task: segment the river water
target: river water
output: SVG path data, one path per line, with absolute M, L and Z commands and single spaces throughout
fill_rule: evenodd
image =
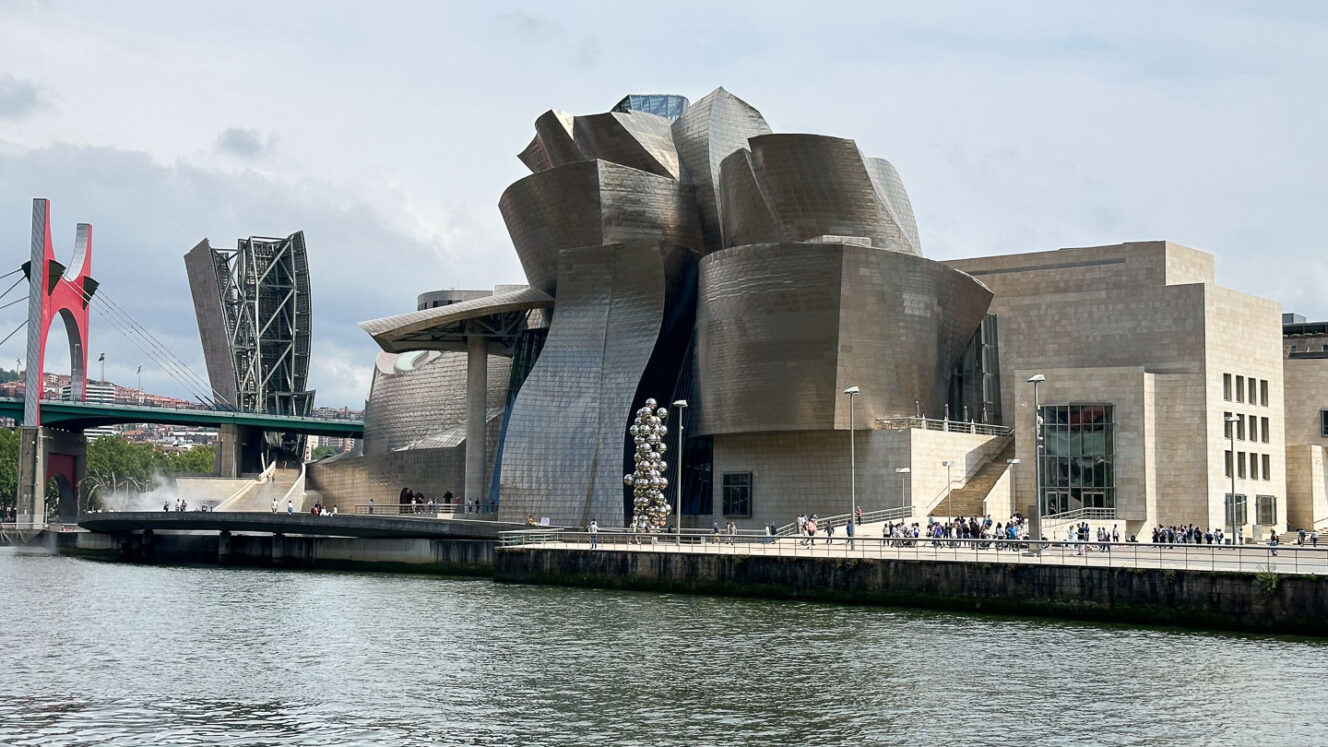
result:
M 0 743 L 57 745 L 628 744 L 653 745 L 992 744 L 1328 744 L 1328 642 L 850 606 L 495 584 L 489 581 L 395 575 L 126 565 L 0 548 Z

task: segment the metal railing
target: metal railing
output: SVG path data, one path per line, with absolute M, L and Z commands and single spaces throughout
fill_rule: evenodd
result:
M 1222 545 L 1044 541 L 983 539 L 842 537 L 826 538 L 769 537 L 746 529 L 731 535 L 685 530 L 680 533 L 635 533 L 622 530 L 602 530 L 593 536 L 596 550 L 762 555 L 782 557 L 856 558 L 1080 566 L 1292 574 L 1328 574 L 1328 545 L 1315 548 L 1280 545 Z M 558 530 L 526 530 L 499 533 L 502 547 L 571 550 L 590 550 L 592 534 L 582 531 Z
M 1010 436 L 1013 431 L 1011 427 L 974 422 L 943 419 L 931 419 L 924 417 L 905 417 L 903 418 L 877 418 L 876 422 L 879 428 L 887 430 L 899 430 L 916 429 L 993 436 Z
M 1081 508 L 1073 510 L 1054 514 L 1049 513 L 1042 516 L 1043 526 L 1074 521 L 1097 520 L 1117 520 L 1117 510 L 1113 508 Z
M 412 504 L 386 503 L 382 504 L 357 503 L 353 505 L 353 513 L 359 515 L 395 515 L 452 516 L 456 514 L 464 513 L 464 508 L 453 504 L 422 504 L 418 505 Z
M 914 508 L 912 504 L 902 506 L 868 511 L 864 511 L 861 520 L 856 524 L 869 524 L 911 518 L 914 514 Z M 828 526 L 838 528 L 847 525 L 849 514 L 840 514 L 817 518 L 819 532 Z M 793 536 L 797 534 L 797 521 L 777 527 L 775 536 Z

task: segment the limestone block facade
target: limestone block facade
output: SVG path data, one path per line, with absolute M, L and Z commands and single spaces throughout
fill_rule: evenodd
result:
M 1213 258 L 1209 254 L 1167 242 L 1144 242 L 949 261 L 988 285 L 994 293 L 991 309 L 999 324 L 1002 412 L 1016 432 L 1018 505 L 1032 508 L 1035 480 L 1033 386 L 1026 379 L 1039 372 L 1047 378 L 1041 393 L 1043 407 L 1102 404 L 1113 407 L 1114 438 L 1109 459 L 1116 517 L 1125 520 L 1128 533 L 1144 536 L 1156 523 L 1218 527 L 1226 524 L 1225 500 L 1231 490 L 1227 454 L 1232 451 L 1224 417 L 1234 415 L 1236 494 L 1246 496 L 1247 536 L 1286 527 L 1286 487 L 1279 304 L 1215 286 Z
M 780 526 L 790 522 L 800 513 L 828 516 L 850 513 L 850 436 L 847 430 L 719 435 L 714 438 L 712 513 L 697 517 L 699 527 L 733 520 L 739 528 L 758 528 L 770 522 Z M 925 516 L 935 508 L 943 513 L 947 490 L 945 461 L 954 462 L 950 470 L 951 490 L 960 488 L 1001 450 L 1007 439 L 995 436 L 916 429 L 895 430 L 862 428 L 854 432 L 857 504 L 866 512 L 913 504 L 913 521 L 926 521 Z M 750 475 L 750 511 L 738 513 L 725 512 L 724 475 Z M 911 471 L 902 475 L 895 470 L 907 466 Z

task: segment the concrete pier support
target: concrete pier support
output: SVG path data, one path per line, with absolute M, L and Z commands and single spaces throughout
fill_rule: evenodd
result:
M 19 463 L 17 513 L 16 520 L 20 527 L 39 527 L 56 518 L 68 522 L 76 520 L 80 510 L 78 490 L 86 472 L 86 439 L 83 434 L 54 428 L 21 426 L 19 430 Z M 61 495 L 53 516 L 48 517 L 46 505 L 46 485 L 54 477 Z
M 488 342 L 486 337 L 474 334 L 467 337 L 467 400 L 464 498 L 468 500 L 485 498 L 485 482 L 487 425 L 486 421 Z
M 20 426 L 19 431 L 19 466 L 16 520 L 20 527 L 31 526 L 42 526 L 46 525 L 45 501 L 44 497 L 46 480 L 45 451 L 42 447 L 40 427 Z
M 223 530 L 219 535 L 217 553 L 217 560 L 219 564 L 224 565 L 231 563 L 232 553 L 232 536 L 230 531 Z
M 263 432 L 259 429 L 235 424 L 224 424 L 219 427 L 215 474 L 220 477 L 233 479 L 247 473 L 252 474 L 262 471 Z

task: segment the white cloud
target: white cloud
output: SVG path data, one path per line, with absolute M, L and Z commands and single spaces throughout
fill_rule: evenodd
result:
M 1321 164 L 1328 161 L 1320 81 L 1328 76 L 1328 8 L 1212 2 L 1200 14 L 1185 6 L 1096 3 L 847 3 L 826 7 L 782 2 L 656 6 L 620 3 L 549 5 L 533 13 L 525 3 L 396 3 L 384 8 L 351 4 L 228 2 L 109 4 L 84 1 L 0 6 L 0 71 L 29 86 L 59 91 L 59 105 L 30 108 L 0 131 L 0 235 L 23 247 L 31 196 L 52 197 L 58 240 L 67 247 L 79 219 L 96 224 L 96 265 L 109 293 L 132 301 L 160 332 L 192 340 L 193 322 L 180 256 L 205 234 L 222 246 L 240 236 L 307 230 L 315 293 L 315 344 L 330 360 L 315 367 L 321 402 L 359 386 L 353 358 L 368 372 L 375 351 L 353 322 L 412 309 L 415 293 L 437 287 L 485 287 L 522 278 L 495 204 L 504 187 L 526 174 L 514 155 L 529 141 L 534 117 L 554 106 L 575 113 L 604 111 L 626 93 L 677 92 L 695 99 L 721 84 L 761 109 L 776 130 L 854 137 L 867 153 L 892 159 L 908 185 L 928 257 L 946 258 L 1164 238 L 1216 253 L 1219 283 L 1276 299 L 1311 318 L 1328 319 Z M 236 127 L 259 159 L 218 147 L 218 133 Z

